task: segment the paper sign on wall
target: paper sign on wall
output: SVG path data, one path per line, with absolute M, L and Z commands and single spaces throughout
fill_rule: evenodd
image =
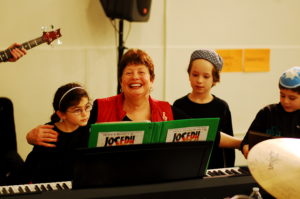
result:
M 223 66 L 222 72 L 242 72 L 243 68 L 243 50 L 241 49 L 219 49 L 215 51 L 223 58 L 224 65 Z
M 270 71 L 270 49 L 245 49 L 244 52 L 244 71 L 247 72 L 266 72 Z
M 223 67 L 222 72 L 266 72 L 270 71 L 270 49 L 219 49 L 215 51 L 223 58 L 224 63 Z

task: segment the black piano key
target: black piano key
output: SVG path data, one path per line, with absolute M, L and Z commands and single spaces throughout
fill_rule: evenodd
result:
M 211 171 L 210 173 L 213 177 L 214 176 L 216 175 L 215 171 Z
M 28 186 L 24 186 L 26 187 L 24 188 L 26 193 L 30 193 L 31 191 Z
M 64 189 L 66 190 L 71 189 L 66 185 L 68 184 L 64 183 L 62 184 Z
M 59 190 L 63 190 L 63 188 L 60 184 L 56 184 L 57 189 Z
M 36 184 L 34 187 L 37 192 L 41 192 L 42 191 Z
M 248 175 L 250 175 L 249 171 L 245 169 L 241 168 L 240 168 L 237 170 L 243 174 Z
M 4 187 L 2 190 L 3 195 L 4 194 L 8 194 L 8 190 Z
M 219 174 L 217 170 L 214 170 L 213 172 L 215 176 L 218 176 Z
M 18 190 L 20 193 L 24 193 L 24 191 L 21 185 L 20 187 L 19 185 Z
M 40 188 L 41 188 L 42 191 L 47 191 L 46 187 L 42 184 Z
M 236 174 L 237 175 L 241 174 L 237 171 L 233 169 L 231 169 L 232 173 Z
M 208 171 L 207 173 L 212 176 L 215 176 L 215 173 L 212 171 Z
M 250 172 L 249 168 L 246 166 L 243 166 L 239 167 L 239 169 L 245 171 L 246 172 Z
M 221 175 L 226 175 L 222 170 L 218 170 L 218 174 Z
M 225 171 L 226 173 L 231 175 L 234 174 L 231 170 L 227 169 Z
M 48 191 L 53 191 L 53 189 L 50 184 L 49 185 L 48 183 L 46 187 Z
M 9 187 L 8 191 L 10 195 L 11 194 L 14 194 L 14 192 L 12 188 L 13 187 Z

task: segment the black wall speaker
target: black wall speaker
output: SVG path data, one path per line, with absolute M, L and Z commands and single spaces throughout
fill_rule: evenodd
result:
M 119 19 L 124 19 L 133 22 L 144 22 L 148 21 L 150 13 L 151 4 L 151 0 L 99 0 L 105 12 L 106 16 L 112 19 L 118 18 Z

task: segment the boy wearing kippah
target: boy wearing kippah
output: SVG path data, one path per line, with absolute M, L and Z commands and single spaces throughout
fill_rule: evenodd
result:
M 214 50 L 206 49 L 199 49 L 192 53 L 187 71 L 189 76 L 190 83 L 192 88 L 192 92 L 179 99 L 174 102 L 173 106 L 180 109 L 193 118 L 210 118 L 215 117 L 220 118 L 219 128 L 218 131 L 222 132 L 220 143 L 215 143 L 208 168 L 210 169 L 217 168 L 233 167 L 235 160 L 235 153 L 234 149 L 228 149 L 231 148 L 238 148 L 241 141 L 233 137 L 233 132 L 231 114 L 228 104 L 223 100 L 210 93 L 211 89 L 216 83 L 220 81 L 220 74 L 223 64 L 223 60 Z M 225 142 L 229 144 L 226 147 L 224 144 Z M 227 150 L 223 148 L 228 147 Z
M 282 74 L 279 80 L 280 102 L 276 104 L 271 104 L 261 109 L 257 114 L 241 144 L 241 148 L 244 155 L 247 159 L 249 148 L 248 135 L 250 131 L 264 133 L 274 136 L 300 138 L 300 67 L 296 66 L 289 69 Z

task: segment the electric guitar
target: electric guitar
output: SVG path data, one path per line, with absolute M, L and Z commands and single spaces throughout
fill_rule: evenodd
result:
M 22 48 L 22 47 L 28 50 L 39 45 L 45 43 L 46 41 L 48 45 L 53 41 L 58 38 L 61 37 L 60 29 L 58 29 L 54 31 L 45 32 L 44 31 L 42 36 L 32 40 L 28 41 L 24 43 L 19 47 L 17 48 Z M 11 53 L 12 48 L 8 48 L 8 49 L 4 51 L 0 51 L 0 62 L 4 62 L 13 57 Z

